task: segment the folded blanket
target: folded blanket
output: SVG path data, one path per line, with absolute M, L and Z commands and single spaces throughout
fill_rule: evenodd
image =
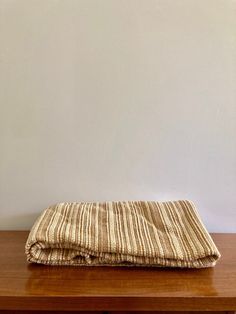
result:
M 32 228 L 27 241 L 25 249 L 28 262 L 40 263 L 51 265 L 91 265 L 130 266 L 134 265 L 140 266 L 178 267 L 199 268 L 212 267 L 221 256 L 200 218 L 193 203 L 187 200 L 177 201 L 160 202 L 148 201 L 131 201 L 103 202 L 60 203 L 47 208 L 39 217 Z

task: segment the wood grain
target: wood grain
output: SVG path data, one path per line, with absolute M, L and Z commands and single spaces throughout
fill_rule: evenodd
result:
M 203 314 L 203 312 L 201 311 L 193 311 L 195 312 L 189 311 L 172 311 L 174 312 L 168 311 L 151 311 L 153 312 L 147 311 L 124 311 L 120 312 L 114 311 L 102 311 L 98 312 L 94 311 L 42 311 L 34 310 L 30 311 L 14 310 L 0 310 L 0 314 L 135 314 L 133 313 L 142 314 Z M 235 312 L 223 311 L 224 312 L 214 311 L 207 311 L 207 314 L 235 314 Z
M 55 267 L 31 264 L 27 264 L 24 252 L 24 247 L 28 233 L 27 231 L 0 231 L 0 310 L 44 310 L 71 311 L 153 311 L 236 311 L 236 234 L 212 234 L 213 238 L 221 253 L 222 257 L 215 268 L 201 269 L 174 269 L 123 267 L 72 267 L 60 266 Z

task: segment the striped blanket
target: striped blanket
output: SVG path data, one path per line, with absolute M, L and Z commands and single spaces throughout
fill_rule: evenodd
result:
M 25 250 L 28 262 L 52 265 L 86 265 L 137 266 L 177 267 L 198 268 L 212 267 L 221 256 L 201 220 L 193 203 L 186 200 L 165 202 L 143 201 L 92 202 L 68 203 L 60 203 L 49 207 L 39 216 L 31 230 L 26 243 Z

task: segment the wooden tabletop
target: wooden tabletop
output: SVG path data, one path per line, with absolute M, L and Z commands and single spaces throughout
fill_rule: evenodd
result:
M 172 311 L 191 310 L 231 311 L 236 310 L 236 234 L 213 234 L 212 236 L 221 253 L 222 257 L 215 268 L 201 269 L 183 269 L 120 267 L 98 267 L 48 266 L 32 264 L 27 264 L 24 252 L 24 246 L 29 232 L 23 231 L 0 231 L 0 310 L 97 310 L 110 311 L 159 310 Z

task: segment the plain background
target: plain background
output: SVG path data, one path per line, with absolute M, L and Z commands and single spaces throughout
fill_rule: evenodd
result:
M 0 0 L 0 102 L 1 106 L 0 125 L 0 229 L 29 229 L 40 212 L 49 205 L 59 202 L 74 201 L 122 200 L 161 200 L 190 199 L 195 202 L 201 216 L 209 231 L 220 232 L 236 232 L 236 2 L 226 0 L 48 0 Z

